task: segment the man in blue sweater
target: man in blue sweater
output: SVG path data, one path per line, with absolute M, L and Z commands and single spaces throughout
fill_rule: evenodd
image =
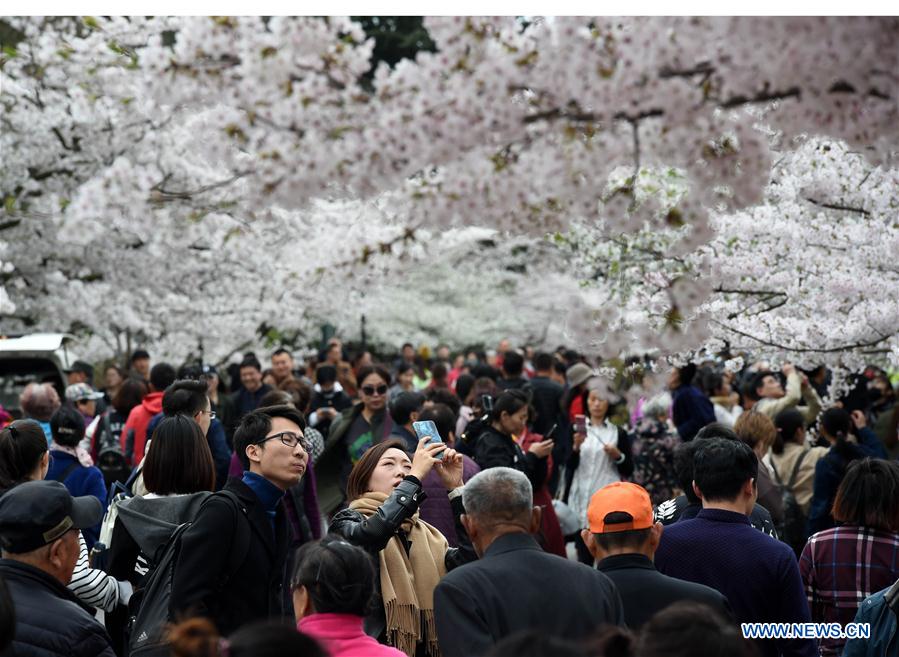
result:
M 703 442 L 694 457 L 694 490 L 702 499 L 703 508 L 694 519 L 678 522 L 666 528 L 655 556 L 656 569 L 667 575 L 710 586 L 726 596 L 738 622 L 806 623 L 812 620 L 795 556 L 788 546 L 753 528 L 748 517 L 756 502 L 758 462 L 752 450 L 744 443 L 716 438 Z M 803 639 L 767 639 L 756 641 L 761 654 L 768 657 L 780 655 L 814 657 L 816 653 L 815 641 Z

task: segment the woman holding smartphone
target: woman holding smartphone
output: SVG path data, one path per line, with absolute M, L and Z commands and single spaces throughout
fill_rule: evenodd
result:
M 520 471 L 527 476 L 535 491 L 545 484 L 548 473 L 548 458 L 552 452 L 554 442 L 550 439 L 532 443 L 527 448 L 526 453 L 519 444 L 516 437 L 524 436 L 529 410 L 529 400 L 527 394 L 519 390 L 509 390 L 501 394 L 495 403 L 489 417 L 489 424 L 476 440 L 473 458 L 482 470 L 494 467 L 509 467 Z
M 446 571 L 478 558 L 459 519 L 464 512 L 461 496 L 463 465 L 461 456 L 444 444 L 421 438 L 411 461 L 401 440 L 390 440 L 377 444 L 366 451 L 351 470 L 347 486 L 349 507 L 334 516 L 329 531 L 373 554 L 378 565 L 380 590 L 364 621 L 365 633 L 401 650 L 411 657 L 419 653 L 436 656 L 439 652 L 435 627 L 433 598 L 434 590 Z M 419 518 L 418 508 L 422 498 L 422 481 L 433 467 L 448 491 L 460 544 L 460 548 L 450 548 L 445 537 L 436 529 Z
M 598 490 L 606 485 L 629 478 L 633 472 L 633 461 L 631 451 L 631 440 L 626 431 L 610 422 L 608 416 L 612 395 L 602 380 L 594 377 L 588 384 L 583 396 L 587 417 L 582 421 L 576 417 L 573 451 L 567 466 L 573 473 L 568 499 L 568 505 L 576 515 L 583 528 L 587 528 L 587 509 L 591 496 Z M 593 558 L 578 535 L 576 541 L 579 560 L 587 564 L 593 563 Z

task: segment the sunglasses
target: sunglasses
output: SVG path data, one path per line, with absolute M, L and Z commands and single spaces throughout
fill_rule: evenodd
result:
M 377 386 L 366 385 L 361 388 L 362 392 L 367 396 L 373 396 L 377 393 L 379 395 L 383 395 L 387 393 L 388 389 L 387 385 L 382 384 Z

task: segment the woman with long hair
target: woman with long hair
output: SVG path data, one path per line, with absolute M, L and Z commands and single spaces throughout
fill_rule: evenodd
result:
M 37 422 L 30 420 L 16 420 L 0 431 L 0 495 L 16 485 L 29 481 L 39 481 L 45 478 L 50 466 L 50 454 L 43 430 Z M 127 604 L 132 592 L 130 583 L 118 581 L 112 576 L 90 567 L 87 546 L 83 534 L 79 531 L 79 555 L 68 588 L 85 604 L 102 609 L 107 612 L 114 610 L 120 604 Z
M 831 512 L 837 490 L 850 463 L 855 460 L 866 457 L 877 458 L 886 458 L 885 450 L 875 434 L 868 428 L 864 414 L 860 410 L 853 411 L 851 415 L 841 408 L 831 408 L 820 414 L 820 434 L 830 445 L 828 451 L 816 464 L 812 499 L 810 504 L 807 531 L 809 535 L 834 526 L 835 522 Z M 853 432 L 858 442 L 851 442 L 849 438 Z
M 368 551 L 377 559 L 379 588 L 376 598 L 377 603 L 365 618 L 366 633 L 399 649 L 411 657 L 418 654 L 436 657 L 439 653 L 433 602 L 434 590 L 446 571 L 477 558 L 459 518 L 464 512 L 461 499 L 463 466 L 461 456 L 443 443 L 428 443 L 428 437 L 419 442 L 412 460 L 404 450 L 404 443 L 398 440 L 389 440 L 371 447 L 353 467 L 347 485 L 348 508 L 334 516 L 330 532 Z M 445 537 L 436 528 L 419 519 L 418 508 L 421 499 L 422 481 L 433 467 L 449 492 L 461 548 L 450 548 Z
M 153 432 L 142 470 L 144 484 L 148 492 L 119 502 L 116 507 L 117 516 L 110 540 L 107 571 L 117 578 L 138 586 L 149 569 L 149 563 L 177 526 L 194 519 L 201 505 L 215 488 L 215 467 L 211 452 L 201 428 L 191 417 L 176 415 L 162 420 Z M 125 644 L 125 629 L 129 614 L 127 609 L 122 608 L 106 615 L 106 626 L 117 654 L 121 654 Z

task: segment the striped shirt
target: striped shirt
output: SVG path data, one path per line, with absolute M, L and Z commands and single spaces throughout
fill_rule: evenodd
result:
M 899 534 L 855 526 L 842 526 L 819 532 L 810 537 L 802 552 L 799 566 L 814 622 L 837 623 L 844 625 L 852 621 L 865 598 L 893 584 L 899 577 Z M 840 655 L 846 640 L 828 638 L 820 640 L 819 651 L 821 655 Z
M 83 534 L 79 531 L 79 556 L 70 582 L 68 587 L 78 599 L 90 606 L 107 611 L 113 611 L 119 603 L 120 597 L 119 581 L 101 570 L 91 568 L 89 563 L 87 547 Z M 126 593 L 122 592 L 123 604 L 127 603 Z M 130 585 L 126 588 L 130 590 Z

